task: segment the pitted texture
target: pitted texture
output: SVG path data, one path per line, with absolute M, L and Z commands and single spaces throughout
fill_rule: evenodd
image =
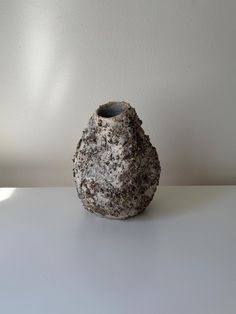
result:
M 73 173 L 78 195 L 87 210 L 105 217 L 121 219 L 136 215 L 145 209 L 152 199 L 158 184 L 161 170 L 157 152 L 150 142 L 149 137 L 144 132 L 141 126 L 142 122 L 138 117 L 135 110 L 129 104 L 125 103 L 127 107 L 125 111 L 118 115 L 110 118 L 105 118 L 101 117 L 95 113 L 90 119 L 87 127 L 83 132 L 82 137 L 77 146 L 76 152 L 73 159 Z

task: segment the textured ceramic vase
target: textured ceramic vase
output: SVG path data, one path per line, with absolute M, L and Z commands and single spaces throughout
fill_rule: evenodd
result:
M 73 174 L 78 194 L 85 208 L 89 211 L 108 218 L 124 219 L 138 214 L 145 209 L 152 199 L 158 184 L 161 170 L 157 152 L 150 142 L 149 137 L 144 132 L 141 126 L 142 122 L 138 117 L 134 108 L 125 102 L 110 102 L 100 106 L 90 119 L 87 128 L 83 131 L 83 135 L 78 144 L 73 160 Z

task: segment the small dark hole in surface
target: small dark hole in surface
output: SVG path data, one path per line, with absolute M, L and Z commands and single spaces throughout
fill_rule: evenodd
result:
M 101 117 L 108 118 L 116 116 L 122 113 L 126 108 L 125 104 L 120 102 L 110 102 L 112 103 L 108 103 L 101 106 L 99 108 L 97 111 L 97 114 Z

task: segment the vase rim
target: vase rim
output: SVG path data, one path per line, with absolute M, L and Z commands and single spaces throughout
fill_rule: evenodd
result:
M 96 115 L 100 118 L 108 119 L 117 118 L 124 114 L 129 107 L 130 109 L 130 104 L 124 101 L 111 101 L 104 104 L 100 105 L 96 111 Z

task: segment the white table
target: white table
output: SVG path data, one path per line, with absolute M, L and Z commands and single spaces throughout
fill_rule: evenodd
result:
M 56 314 L 60 313 L 77 314 L 203 314 L 236 314 L 236 187 L 225 187 L 160 187 L 152 203 L 144 214 L 125 221 L 106 220 L 84 211 L 74 188 L 29 188 L 10 190 L 0 190 L 0 314 L 31 314 Z

